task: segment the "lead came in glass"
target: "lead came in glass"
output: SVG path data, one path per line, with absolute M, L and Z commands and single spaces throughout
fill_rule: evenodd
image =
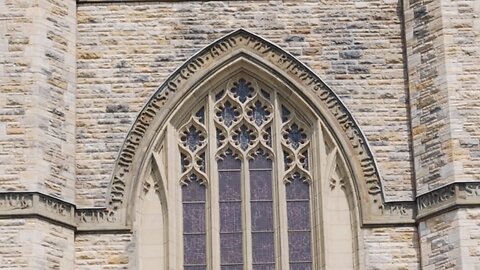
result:
M 184 270 L 206 270 L 206 230 L 205 221 L 206 217 L 205 202 L 205 187 L 198 182 L 196 177 L 191 177 L 192 181 L 182 187 L 183 220 L 184 262 Z
M 253 269 L 257 270 L 264 269 L 275 269 L 275 263 L 274 231 L 273 212 L 272 187 L 272 161 L 265 156 L 259 153 L 255 158 L 249 162 L 250 174 L 250 194 L 251 216 L 252 244 L 252 256 Z
M 227 153 L 223 159 L 218 162 L 219 174 L 219 197 L 220 219 L 220 242 L 221 270 L 243 269 L 243 249 L 241 193 L 241 162 L 234 157 L 231 153 Z
M 292 182 L 286 185 L 287 209 L 288 232 L 289 250 L 290 269 L 303 270 L 312 268 L 311 230 L 310 211 L 310 205 L 309 184 L 297 175 Z

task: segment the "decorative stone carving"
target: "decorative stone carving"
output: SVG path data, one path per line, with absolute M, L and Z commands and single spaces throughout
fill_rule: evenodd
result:
M 17 210 L 28 209 L 33 207 L 33 195 L 31 194 L 15 193 L 2 193 L 4 194 L 0 194 L 0 211 L 6 211 Z
M 228 151 L 238 152 L 237 155 L 251 158 L 260 150 L 269 152 L 265 154 L 272 154 L 271 142 L 270 137 L 273 114 L 273 106 L 268 95 L 262 92 L 256 81 L 251 79 L 239 78 L 228 82 L 226 87 L 227 91 L 222 90 L 215 94 L 214 116 L 218 149 L 217 152 L 217 157 L 221 158 Z

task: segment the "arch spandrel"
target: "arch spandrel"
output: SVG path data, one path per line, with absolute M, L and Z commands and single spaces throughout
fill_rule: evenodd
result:
M 352 115 L 340 99 L 314 72 L 291 55 L 277 46 L 241 28 L 214 42 L 194 55 L 172 74 L 154 94 L 141 111 L 129 132 L 117 158 L 109 190 L 106 209 L 102 210 L 105 215 L 111 216 L 111 223 L 130 226 L 133 206 L 138 191 L 141 187 L 142 171 L 151 164 L 152 154 L 155 139 L 159 136 L 158 132 L 165 123 L 172 111 L 193 91 L 207 85 L 212 85 L 225 74 L 237 67 L 241 67 L 269 75 L 272 82 L 285 85 L 286 91 L 292 91 L 302 99 L 321 117 L 324 124 L 335 139 L 339 151 L 344 158 L 350 174 L 352 189 L 356 198 L 356 206 L 362 225 L 413 223 L 413 202 L 385 202 L 383 194 L 382 179 L 371 150 L 365 137 Z M 81 218 L 77 218 L 81 229 L 83 223 L 88 226 Z

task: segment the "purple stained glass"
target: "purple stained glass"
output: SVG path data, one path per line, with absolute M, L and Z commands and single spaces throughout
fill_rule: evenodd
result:
M 182 186 L 183 216 L 183 228 L 184 236 L 183 234 L 184 250 L 184 269 L 205 269 L 206 261 L 206 240 L 205 227 L 206 214 L 205 203 L 206 193 L 205 186 L 201 185 L 196 179 L 196 177 L 192 177 L 193 181 L 189 181 L 187 185 Z M 192 268 L 193 266 L 201 268 Z
M 205 233 L 205 203 L 183 203 L 183 210 L 184 220 L 183 218 L 184 233 Z
M 235 265 L 223 265 L 221 266 L 221 270 L 243 270 L 243 264 L 239 264 Z
M 220 171 L 224 170 L 235 169 L 239 171 L 241 168 L 241 161 L 235 158 L 231 153 L 227 153 L 224 158 L 218 161 L 218 167 Z
M 225 265 L 237 264 L 241 266 L 243 264 L 242 213 L 241 190 L 241 162 L 234 157 L 230 152 L 224 158 L 218 162 L 219 174 L 219 192 L 220 224 L 220 231 L 221 259 L 222 269 L 227 269 Z
M 271 201 L 260 201 L 262 202 L 255 201 L 251 201 L 251 215 L 252 227 L 252 231 L 273 231 L 273 209 Z
M 182 186 L 182 201 L 185 202 L 205 202 L 205 195 L 206 197 L 205 190 L 205 186 L 200 184 L 198 181 L 193 181 L 191 182 L 190 182 L 186 185 Z
M 249 162 L 249 165 L 250 169 L 271 169 L 272 167 L 272 161 L 267 157 L 263 154 L 264 152 L 263 148 L 258 151 L 257 157 L 256 155 L 254 159 Z
M 185 265 L 184 270 L 206 270 L 206 266 L 186 266 Z
M 205 234 L 184 234 L 184 261 L 185 265 L 200 265 L 206 263 L 206 244 Z
M 309 262 L 312 260 L 311 249 L 311 235 L 310 231 L 291 231 L 288 233 L 289 245 L 289 256 L 290 262 Z
M 271 170 L 251 170 L 250 172 L 251 200 L 272 200 L 272 181 Z
M 276 270 L 275 265 L 275 264 L 271 263 L 273 264 L 263 264 L 253 265 L 253 270 Z
M 287 211 L 288 222 L 288 226 L 289 230 L 301 230 L 310 231 L 310 216 L 309 201 L 289 201 Z
M 275 265 L 274 228 L 273 213 L 272 190 L 272 161 L 265 156 L 258 152 L 257 157 L 249 162 L 250 171 L 250 194 L 252 242 L 252 252 L 253 256 L 252 260 L 254 264 L 260 264 L 271 263 L 266 265 L 258 265 L 253 269 L 274 269 Z
M 253 257 L 252 259 L 253 263 L 270 263 L 275 262 L 274 232 L 252 232 L 252 251 Z
M 241 200 L 241 184 L 240 179 L 241 171 L 219 171 L 219 180 L 220 178 L 219 186 L 220 192 L 219 197 L 221 201 L 237 201 Z
M 241 215 L 242 211 L 240 202 L 220 202 L 220 232 L 242 232 Z
M 221 265 L 230 264 L 243 264 L 243 244 L 242 233 L 221 233 L 220 241 L 221 249 L 220 251 L 221 255 Z
M 311 231 L 310 206 L 309 183 L 303 182 L 301 178 L 297 176 L 293 180 L 292 182 L 286 185 L 287 208 L 288 230 L 289 251 L 290 269 L 311 269 L 312 254 L 311 241 Z M 297 264 L 301 262 L 303 264 Z
M 286 189 L 287 200 L 300 199 L 304 199 L 309 200 L 310 195 L 309 194 L 309 186 L 308 182 L 303 182 L 303 180 L 299 178 L 296 178 L 291 182 L 287 184 Z
M 312 264 L 311 262 L 307 262 L 305 263 L 290 263 L 290 267 L 289 270 L 312 270 Z

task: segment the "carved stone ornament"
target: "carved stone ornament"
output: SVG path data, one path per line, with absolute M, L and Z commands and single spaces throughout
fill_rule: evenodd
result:
M 317 75 L 291 55 L 273 44 L 247 31 L 240 29 L 218 40 L 205 48 L 195 55 L 170 76 L 167 80 L 156 92 L 143 108 L 128 135 L 119 153 L 110 187 L 107 209 L 113 212 L 127 208 L 126 203 L 133 194 L 136 184 L 132 182 L 137 172 L 132 169 L 135 158 L 140 158 L 137 153 L 146 154 L 138 149 L 142 141 L 147 140 L 146 135 L 151 130 L 159 127 L 152 127 L 152 122 L 162 122 L 155 118 L 165 114 L 162 108 L 175 106 L 169 101 L 179 92 L 184 91 L 198 80 L 204 79 L 206 73 L 243 56 L 248 57 L 279 70 L 286 76 L 285 80 L 293 81 L 301 86 L 302 91 L 314 96 L 318 105 L 329 114 L 327 118 L 332 120 L 329 124 L 349 142 L 349 155 L 357 161 L 361 175 L 356 176 L 359 188 L 363 223 L 399 223 L 413 221 L 413 204 L 403 206 L 407 210 L 386 215 L 384 210 L 394 203 L 386 203 L 383 198 L 381 179 L 374 158 L 365 138 L 353 117 L 338 97 Z M 271 106 L 250 82 L 240 80 L 231 82 L 231 85 L 216 102 L 216 121 L 222 122 L 222 127 L 228 127 L 228 131 L 223 128 L 217 128 L 218 143 L 223 150 L 233 147 L 246 153 L 252 151 L 258 143 L 264 144 L 264 148 L 269 150 L 268 143 L 262 134 L 255 132 L 259 126 L 268 125 L 271 118 L 268 114 Z M 285 121 L 282 130 L 282 144 L 286 146 L 284 155 L 290 162 L 289 174 L 285 176 L 285 182 L 297 176 L 307 181 L 312 180 L 305 167 L 307 154 L 305 147 L 309 145 L 308 133 L 304 125 L 292 115 L 285 115 Z M 181 142 L 184 174 L 183 182 L 191 175 L 202 178 L 201 161 L 193 160 L 192 151 L 203 151 L 202 133 L 204 128 L 198 119 L 191 119 L 180 135 Z M 246 112 L 247 118 L 239 118 L 239 112 Z M 243 121 L 240 126 L 236 121 Z M 398 218 L 392 219 L 392 214 Z
M 9 215 L 35 213 L 48 219 L 53 219 L 81 231 L 119 230 L 131 228 L 129 217 L 137 190 L 144 188 L 138 177 L 140 165 L 153 154 L 149 144 L 155 137 L 156 131 L 182 96 L 214 71 L 238 59 L 243 58 L 265 70 L 273 72 L 277 78 L 294 87 L 300 96 L 311 98 L 310 105 L 324 117 L 327 125 L 339 140 L 338 142 L 356 169 L 352 180 L 358 191 L 358 200 L 362 225 L 413 224 L 416 209 L 421 217 L 431 214 L 429 209 L 438 209 L 436 205 L 455 204 L 479 204 L 480 184 L 457 183 L 434 192 L 420 196 L 415 210 L 415 202 L 385 202 L 382 192 L 382 180 L 372 153 L 365 137 L 351 114 L 336 94 L 311 70 L 294 57 L 277 46 L 241 28 L 212 43 L 190 58 L 163 83 L 142 109 L 128 134 L 116 160 L 106 206 L 101 208 L 75 209 L 74 205 L 37 193 L 0 193 L 0 214 Z M 231 146 L 241 150 L 242 154 L 255 154 L 256 146 L 262 145 L 262 149 L 269 150 L 268 126 L 272 118 L 270 105 L 267 97 L 246 81 L 231 81 L 231 86 L 215 101 L 216 121 L 221 122 L 217 129 L 217 143 L 221 149 L 227 150 Z M 288 181 L 294 178 L 310 181 L 307 150 L 311 144 L 308 127 L 286 108 L 281 131 L 288 173 L 283 180 Z M 189 181 L 189 177 L 193 175 L 205 182 L 202 176 L 205 170 L 205 161 L 201 158 L 206 145 L 205 128 L 201 113 L 190 119 L 177 134 L 182 155 L 182 181 Z

